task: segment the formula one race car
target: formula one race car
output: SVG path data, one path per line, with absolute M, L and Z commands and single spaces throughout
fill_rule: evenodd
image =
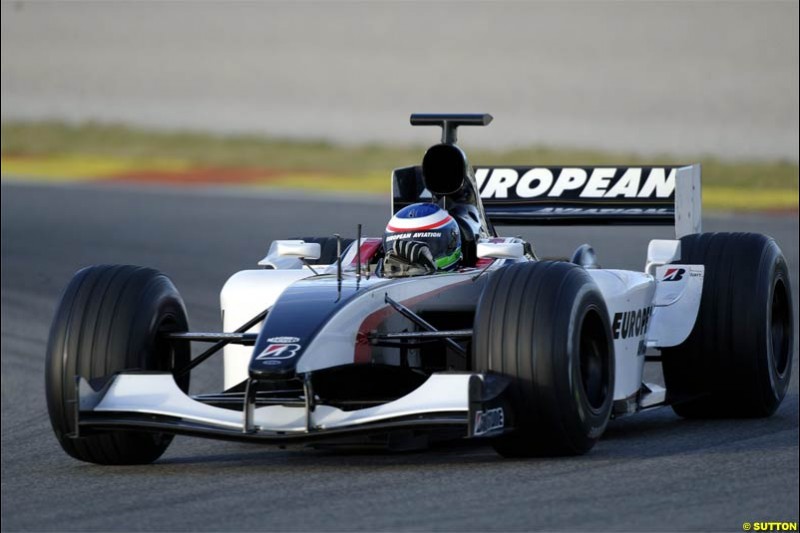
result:
M 443 141 L 427 150 L 421 165 L 393 171 L 392 220 L 383 238 L 309 238 L 274 241 L 258 269 L 235 273 L 221 290 L 224 333 L 191 332 L 182 299 L 168 277 L 152 269 L 130 266 L 91 266 L 79 271 L 64 292 L 52 326 L 47 351 L 46 386 L 48 410 L 56 437 L 65 451 L 79 460 L 105 464 L 148 463 L 160 457 L 176 434 L 284 445 L 416 448 L 441 439 L 487 439 L 502 456 L 568 455 L 589 452 L 612 418 L 667 404 L 683 417 L 763 417 L 772 414 L 783 399 L 791 373 L 794 327 L 789 275 L 785 258 L 773 238 L 749 233 L 700 233 L 700 165 L 648 167 L 471 167 L 455 140 L 458 126 L 488 125 L 491 115 L 412 115 L 411 124 L 441 126 Z M 650 241 L 642 272 L 600 269 L 589 245 L 580 246 L 571 260 L 544 261 L 520 238 L 499 237 L 494 225 L 617 224 L 674 224 L 676 239 Z M 224 390 L 213 394 L 189 394 L 190 371 L 219 351 L 224 351 Z M 666 387 L 643 382 L 643 368 L 647 360 L 660 361 Z M 211 343 L 207 350 L 192 358 L 189 343 Z M 443 241 L 444 256 L 432 249 Z

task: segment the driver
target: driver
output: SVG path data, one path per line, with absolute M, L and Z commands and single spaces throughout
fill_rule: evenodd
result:
M 399 277 L 431 274 L 440 270 L 452 270 L 458 267 L 462 256 L 460 231 L 456 220 L 445 210 L 434 203 L 415 203 L 401 209 L 392 218 L 387 225 L 383 240 L 385 255 L 382 274 L 386 277 Z

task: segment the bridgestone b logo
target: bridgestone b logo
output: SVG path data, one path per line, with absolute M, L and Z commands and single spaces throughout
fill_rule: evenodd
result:
M 615 313 L 612 324 L 613 339 L 626 339 L 630 337 L 636 337 L 644 334 L 647 330 L 652 312 L 652 306 L 641 309 Z
M 669 268 L 665 273 L 661 281 L 678 281 L 682 280 L 686 270 L 682 268 Z
M 477 168 L 475 172 L 481 197 L 485 199 L 529 199 L 566 198 L 594 200 L 599 199 L 670 199 L 674 193 L 676 168 L 618 168 L 614 167 L 602 168 L 564 168 L 558 169 L 538 167 L 536 168 Z
M 256 357 L 256 360 L 274 360 L 289 359 L 295 356 L 296 352 L 301 349 L 301 344 L 291 343 L 271 343 Z

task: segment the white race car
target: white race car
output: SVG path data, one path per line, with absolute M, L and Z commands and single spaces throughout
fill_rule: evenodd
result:
M 160 457 L 175 434 L 259 442 L 276 445 L 421 447 L 436 439 L 488 439 L 500 454 L 511 457 L 586 453 L 602 435 L 610 419 L 667 404 L 684 417 L 747 417 L 772 415 L 784 396 L 791 372 L 794 326 L 788 269 L 780 248 L 769 236 L 745 233 L 701 233 L 700 166 L 635 167 L 471 167 L 455 140 L 457 126 L 489 124 L 490 115 L 412 115 L 411 124 L 442 126 L 442 142 L 427 150 L 421 165 L 393 171 L 393 213 L 418 202 L 435 204 L 459 223 L 462 255 L 457 267 L 416 275 L 387 275 L 387 239 L 326 237 L 275 241 L 258 269 L 235 273 L 221 290 L 224 333 L 190 332 L 183 301 L 168 277 L 152 269 L 132 266 L 91 266 L 78 271 L 64 292 L 52 326 L 47 350 L 46 391 L 51 424 L 63 450 L 79 460 L 104 464 L 150 463 Z M 590 246 L 582 245 L 570 261 L 539 261 L 531 245 L 518 238 L 499 237 L 494 225 L 505 224 L 674 224 L 675 240 L 653 240 L 642 254 L 643 271 L 601 269 Z M 190 370 L 220 351 L 224 353 L 224 390 L 213 394 L 189 394 Z M 643 368 L 649 359 L 661 362 L 666 387 L 643 382 Z M 191 342 L 211 343 L 205 352 L 191 359 Z

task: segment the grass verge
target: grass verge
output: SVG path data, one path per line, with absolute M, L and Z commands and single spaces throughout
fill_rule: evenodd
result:
M 356 146 L 341 146 L 329 142 L 285 140 L 255 135 L 218 135 L 198 132 L 145 130 L 119 125 L 88 123 L 75 125 L 53 122 L 9 122 L 1 124 L 3 175 L 31 176 L 39 178 L 100 179 L 104 176 L 141 173 L 156 167 L 161 173 L 151 176 L 152 180 L 189 169 L 211 169 L 204 174 L 203 183 L 242 179 L 253 185 L 292 187 L 309 189 L 381 192 L 387 189 L 389 172 L 396 167 L 417 164 L 424 152 L 424 146 L 394 146 L 371 144 Z M 512 150 L 468 149 L 472 164 L 620 165 L 669 164 L 699 162 L 703 165 L 704 206 L 711 209 L 754 210 L 798 210 L 798 164 L 786 161 L 727 161 L 712 157 L 641 156 L 585 150 L 532 147 Z

